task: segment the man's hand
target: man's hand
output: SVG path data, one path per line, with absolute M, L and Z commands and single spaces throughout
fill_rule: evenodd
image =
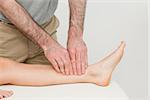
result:
M 52 64 L 54 68 L 55 68 L 57 72 L 60 72 L 68 74 L 68 70 L 70 66 L 71 66 L 70 61 L 69 55 L 66 49 L 61 46 L 54 40 L 49 36 L 47 32 L 40 27 L 40 26 L 35 23 L 29 14 L 16 0 L 0 0 L 0 12 L 2 12 L 9 20 L 10 21 L 26 36 L 34 42 L 38 44 L 41 48 L 43 48 L 45 54 L 48 59 Z
M 70 28 L 69 32 L 69 36 L 67 46 L 70 56 L 73 69 L 73 71 L 75 75 L 79 75 L 84 74 L 86 69 L 88 65 L 87 50 L 86 44 L 85 43 L 82 38 L 82 36 L 75 35 L 73 34 L 77 34 L 77 32 L 76 28 L 72 27 L 73 28 Z
M 44 51 L 45 55 L 47 58 L 52 64 L 54 68 L 57 72 L 62 73 L 67 75 L 71 74 L 69 72 L 69 70 L 71 66 L 71 64 L 69 56 L 68 51 L 59 44 L 57 42 L 53 41 L 55 43 L 50 44 L 49 47 L 44 47 Z
M 83 40 L 82 35 L 83 37 L 84 23 L 84 19 L 85 15 L 86 5 L 87 0 L 67 0 L 69 1 L 70 13 L 69 27 L 68 38 L 68 49 L 70 56 L 72 64 L 74 74 L 77 75 L 77 74 L 80 75 L 85 73 L 85 70 L 88 64 L 86 63 L 88 63 L 87 58 L 88 60 L 87 55 L 87 48 L 85 42 Z

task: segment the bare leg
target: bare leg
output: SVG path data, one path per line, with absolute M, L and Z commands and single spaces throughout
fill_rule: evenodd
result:
M 79 83 L 84 83 L 82 82 L 89 83 L 93 83 L 102 86 L 106 86 L 108 85 L 113 71 L 116 66 L 120 61 L 122 57 L 125 45 L 123 42 L 122 42 L 118 49 L 116 50 L 111 54 L 107 57 L 95 64 L 91 65 L 88 67 L 85 75 L 77 76 L 68 76 L 60 74 L 54 71 L 51 66 L 45 65 L 36 65 L 16 63 L 16 62 L 8 60 L 5 60 L 5 63 L 1 64 L 2 68 L 0 68 L 0 72 L 2 70 L 3 75 L 0 75 L 0 84 L 6 84 L 8 83 L 16 85 L 21 85 L 40 86 L 49 85 L 60 84 Z

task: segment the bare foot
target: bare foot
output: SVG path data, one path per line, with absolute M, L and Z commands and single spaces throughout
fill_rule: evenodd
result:
M 116 50 L 106 57 L 97 63 L 92 65 L 93 66 L 89 67 L 89 69 L 88 73 L 93 77 L 94 77 L 94 83 L 101 86 L 107 86 L 109 85 L 113 70 L 114 70 L 117 65 L 120 61 L 122 57 L 124 52 L 125 44 L 124 42 L 121 42 L 120 46 L 116 49 L 118 50 Z
M 13 96 L 13 92 L 12 91 L 0 90 L 0 99 L 7 98 L 11 96 L 12 94 Z

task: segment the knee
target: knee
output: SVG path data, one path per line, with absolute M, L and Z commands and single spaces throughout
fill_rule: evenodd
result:
M 4 69 L 6 64 L 7 64 L 5 58 L 0 57 L 0 70 Z
M 9 67 L 10 60 L 9 59 L 0 57 L 0 84 L 7 84 L 8 83 L 8 79 L 9 78 L 8 75 L 9 77 L 8 73 L 9 75 L 10 65 Z
M 11 60 L 7 58 L 0 57 L 0 73 L 2 76 L 3 73 L 7 74 L 5 73 L 9 73 L 9 72 L 12 68 L 12 66 L 14 62 L 14 61 Z
M 9 59 L 0 57 L 0 71 L 6 69 L 7 68 L 10 61 Z

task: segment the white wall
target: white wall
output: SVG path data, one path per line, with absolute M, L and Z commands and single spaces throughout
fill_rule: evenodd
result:
M 148 81 L 149 87 L 148 88 L 149 92 L 148 90 L 149 100 L 150 98 L 150 53 L 148 52 L 148 69 L 149 67 L 148 73 L 148 77 L 149 83 Z M 148 0 L 148 27 L 150 24 L 150 0 Z M 148 29 L 148 36 L 149 34 L 148 39 L 148 47 L 149 49 L 147 50 L 150 51 L 150 26 Z
M 147 90 L 147 56 L 147 35 L 148 37 L 147 30 L 147 10 L 145 0 L 88 0 L 87 11 L 86 16 L 85 27 L 84 38 L 87 44 L 89 53 L 89 62 L 90 64 L 95 62 L 106 55 L 109 52 L 118 46 L 119 42 L 122 40 L 126 41 L 127 46 L 126 47 L 125 54 L 121 62 L 118 67 L 114 73 L 113 80 L 116 80 L 127 93 L 130 97 L 142 97 L 146 96 Z M 60 20 L 60 27 L 58 30 L 58 38 L 60 43 L 65 46 L 66 45 L 68 21 L 68 11 L 67 0 L 59 0 L 60 2 L 56 14 Z

